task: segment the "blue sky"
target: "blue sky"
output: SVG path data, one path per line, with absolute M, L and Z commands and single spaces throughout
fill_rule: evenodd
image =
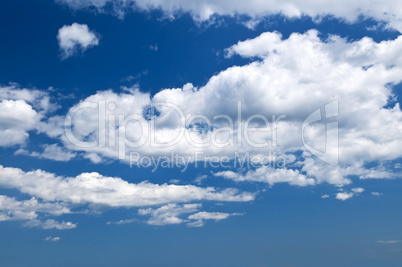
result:
M 402 113 L 400 109 L 400 84 L 402 80 L 402 16 L 399 2 L 387 1 L 368 4 L 363 1 L 309 2 L 290 1 L 242 2 L 211 1 L 57 0 L 0 2 L 0 265 L 9 266 L 270 266 L 399 266 L 402 259 L 401 203 Z

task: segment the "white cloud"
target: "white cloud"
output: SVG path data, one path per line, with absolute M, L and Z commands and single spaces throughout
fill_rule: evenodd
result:
M 379 196 L 384 195 L 382 193 L 378 192 L 372 192 L 370 193 L 374 196 Z
M 29 136 L 30 131 L 38 130 L 40 127 L 41 121 L 49 111 L 54 111 L 57 107 L 51 102 L 48 94 L 42 91 L 32 88 L 31 89 L 21 88 L 18 84 L 12 83 L 6 86 L 0 85 L 0 146 L 6 146 L 21 145 L 25 143 Z
M 233 180 L 239 182 L 247 181 L 262 182 L 266 183 L 272 186 L 277 183 L 288 183 L 292 185 L 305 186 L 311 185 L 315 185 L 315 181 L 313 178 L 309 178 L 302 174 L 298 170 L 286 169 L 275 169 L 267 166 L 263 166 L 254 170 L 250 170 L 244 175 L 230 171 L 225 171 L 216 173 L 213 175 L 220 177 Z
M 51 117 L 45 122 L 38 125 L 38 130 L 43 133 L 47 134 L 48 136 L 52 138 L 56 138 L 64 134 L 64 129 L 65 117 L 56 115 L 56 116 Z
M 67 4 L 74 8 L 85 8 L 90 6 L 94 6 L 100 8 L 106 5 L 110 0 L 56 0 L 56 1 L 68 3 Z M 121 0 L 120 2 L 122 2 Z
M 351 192 L 341 192 L 337 193 L 336 198 L 337 199 L 344 201 L 360 194 L 364 192 L 365 190 L 362 188 L 355 188 L 351 189 Z
M 187 226 L 192 227 L 202 227 L 206 220 L 213 220 L 217 221 L 226 219 L 232 216 L 242 215 L 244 214 L 234 213 L 233 214 L 218 212 L 196 212 L 201 208 L 202 204 L 185 204 L 181 205 L 175 204 L 169 204 L 155 209 L 151 208 L 145 209 L 141 209 L 137 212 L 143 216 L 149 215 L 150 217 L 147 223 L 151 225 L 166 225 L 187 223 Z M 187 214 L 189 213 L 193 213 L 186 218 L 188 219 L 180 218 L 183 214 Z
M 376 241 L 376 243 L 383 244 L 394 244 L 401 243 L 402 241 L 396 240 L 388 240 L 384 241 L 380 240 L 381 241 Z
M 31 105 L 33 109 L 39 112 L 43 111 L 45 112 L 54 110 L 58 107 L 49 100 L 51 100 L 47 92 L 33 88 L 22 88 L 16 83 L 11 83 L 8 85 L 0 85 L 0 99 L 5 100 L 21 100 Z
M 76 153 L 74 153 L 56 144 L 51 144 L 53 145 L 45 145 L 43 146 L 44 148 L 43 152 L 30 152 L 24 149 L 20 149 L 15 152 L 16 155 L 26 155 L 39 158 L 45 159 L 49 159 L 57 161 L 69 161 L 76 156 Z
M 362 188 L 354 188 L 350 190 L 352 190 L 352 192 L 354 192 L 355 194 L 359 194 L 364 192 L 365 190 Z
M 352 43 L 333 35 L 326 43 L 319 39 L 315 30 L 302 34 L 294 34 L 284 41 L 278 33 L 265 33 L 254 39 L 243 41 L 227 49 L 228 56 L 258 57 L 262 58 L 244 66 L 230 68 L 214 76 L 204 87 L 196 88 L 189 84 L 177 89 L 163 89 L 153 97 L 132 87 L 127 93 L 117 94 L 111 91 L 100 92 L 89 97 L 72 108 L 71 112 L 77 111 L 71 122 L 74 135 L 79 140 L 103 139 L 108 142 L 105 146 L 86 147 L 74 145 L 63 133 L 63 116 L 51 117 L 45 124 L 42 120 L 51 107 L 48 95 L 40 91 L 21 89 L 14 85 L 1 88 L 0 95 L 4 98 L 0 104 L 2 145 L 22 144 L 33 130 L 40 130 L 52 137 L 61 137 L 66 148 L 75 151 L 85 151 L 85 156 L 97 164 L 107 158 L 118 159 L 122 150 L 127 163 L 131 151 L 136 151 L 145 156 L 169 156 L 172 150 L 194 162 L 194 154 L 200 152 L 209 157 L 213 156 L 234 158 L 236 151 L 240 154 L 265 155 L 268 149 L 251 146 L 243 139 L 241 145 L 219 147 L 212 145 L 205 147 L 189 145 L 187 138 L 181 138 L 173 147 L 152 146 L 149 140 L 137 148 L 126 147 L 125 154 L 116 137 L 127 134 L 127 140 L 135 140 L 142 137 L 138 125 L 119 123 L 113 136 L 107 128 L 99 130 L 98 110 L 85 107 L 85 103 L 105 103 L 105 117 L 137 115 L 138 122 L 145 126 L 150 122 L 142 115 L 147 107 L 160 103 L 172 103 L 182 110 L 186 119 L 195 114 L 203 114 L 209 118 L 222 114 L 234 119 L 234 131 L 228 136 L 237 141 L 239 134 L 236 127 L 245 125 L 245 120 L 256 113 L 266 116 L 286 114 L 286 118 L 277 124 L 277 147 L 270 148 L 280 156 L 292 157 L 286 169 L 274 170 L 260 166 L 243 175 L 226 172 L 225 177 L 232 175 L 233 179 L 265 182 L 272 185 L 281 181 L 296 185 L 309 185 L 326 182 L 340 186 L 351 183 L 350 176 L 357 175 L 362 179 L 399 177 L 392 171 L 383 166 L 371 169 L 365 167 L 367 162 L 382 162 L 395 160 L 402 156 L 399 148 L 402 144 L 402 114 L 398 104 L 390 108 L 384 108 L 394 96 L 389 84 L 396 84 L 402 80 L 402 36 L 395 40 L 376 43 L 368 37 Z M 334 99 L 339 99 L 339 166 L 332 167 L 317 160 L 309 154 L 301 141 L 301 123 L 311 112 Z M 214 130 L 200 133 L 181 124 L 176 113 L 167 107 L 158 107 L 159 116 L 155 117 L 155 140 L 159 143 L 171 141 L 181 130 L 199 143 L 214 137 L 221 141 L 226 139 L 229 133 L 218 134 L 217 130 L 227 126 L 223 123 L 212 119 Z M 313 147 L 322 145 L 326 129 L 320 125 L 310 125 L 306 134 Z M 46 157 L 56 157 L 55 149 L 64 152 L 64 156 L 57 159 L 66 159 L 75 154 L 59 147 L 47 146 Z M 254 134 L 255 140 L 274 141 L 269 132 Z M 242 100 L 242 121 L 236 121 L 238 100 Z M 306 152 L 295 161 L 294 150 Z M 327 153 L 336 155 L 337 150 L 328 150 Z
M 34 219 L 27 222 L 23 225 L 24 227 L 35 228 L 40 228 L 45 230 L 49 230 L 53 229 L 60 230 L 75 229 L 77 226 L 78 225 L 71 222 L 64 222 L 66 221 L 59 222 L 52 219 L 49 219 L 45 221 L 41 221 L 37 220 Z
M 171 203 L 187 202 L 204 200 L 236 202 L 253 201 L 256 195 L 252 193 L 242 193 L 235 189 L 218 190 L 212 187 L 204 188 L 198 187 L 191 185 L 174 185 L 162 184 L 164 185 L 153 184 L 146 181 L 138 184 L 133 184 L 116 177 L 107 177 L 103 176 L 98 173 L 83 173 L 75 177 L 69 177 L 65 178 L 40 170 L 25 172 L 17 168 L 6 168 L 0 165 L 0 186 L 4 187 L 17 189 L 22 192 L 42 199 L 45 201 L 60 201 L 68 203 L 81 204 L 93 204 L 104 205 L 112 207 L 137 207 Z
M 350 184 L 352 175 L 358 175 L 361 179 L 374 178 L 391 178 L 399 176 L 383 166 L 368 170 L 366 163 L 391 161 L 401 157 L 402 135 L 402 113 L 398 104 L 385 108 L 395 96 L 390 86 L 402 82 L 402 37 L 378 43 L 367 37 L 352 43 L 335 35 L 325 41 L 319 40 L 317 31 L 311 30 L 304 34 L 293 34 L 285 41 L 279 33 L 265 33 L 256 38 L 240 42 L 226 50 L 228 56 L 236 55 L 258 59 L 245 66 L 234 66 L 212 77 L 205 86 L 198 88 L 186 83 L 183 88 L 163 89 L 153 97 L 134 88 L 127 93 L 117 94 L 111 91 L 103 91 L 89 97 L 71 109 L 71 125 L 73 136 L 79 140 L 103 140 L 105 145 L 91 147 L 76 143 L 62 135 L 60 136 L 67 148 L 88 153 L 88 157 L 99 161 L 103 158 L 119 159 L 122 155 L 125 162 L 129 162 L 130 152 L 137 152 L 143 156 L 170 156 L 172 150 L 195 163 L 195 153 L 202 153 L 207 157 L 213 156 L 234 158 L 237 151 L 240 155 L 248 153 L 252 156 L 264 156 L 270 150 L 286 158 L 287 168 L 275 171 L 262 167 L 240 176 L 226 172 L 224 176 L 228 178 L 253 180 L 271 184 L 286 182 L 296 185 L 311 185 L 325 182 L 339 186 Z M 326 154 L 332 157 L 339 157 L 339 166 L 333 167 L 320 161 L 308 153 L 302 141 L 302 126 L 305 119 L 316 110 L 335 99 L 339 100 L 339 148 L 326 150 Z M 277 135 L 275 147 L 259 148 L 247 142 L 239 128 L 245 126 L 247 119 L 257 114 L 267 117 L 287 115 L 277 123 Z M 303 133 L 310 147 L 325 147 L 326 125 L 318 123 L 307 127 Z M 181 122 L 197 114 L 206 115 L 212 122 L 212 130 L 200 131 L 194 125 L 185 127 Z M 143 115 L 144 110 L 155 104 L 160 114 L 152 119 L 155 124 L 154 139 L 157 144 L 151 144 L 149 122 Z M 99 128 L 99 119 L 122 116 L 126 119 L 135 116 L 136 122 L 121 121 L 112 127 Z M 267 132 L 255 133 L 250 135 L 255 143 L 275 141 L 270 127 L 266 127 Z M 214 140 L 220 145 L 228 139 L 238 141 L 240 136 L 241 144 L 218 146 L 210 143 L 205 146 L 190 144 L 187 136 L 199 143 Z M 212 119 L 217 115 L 226 115 L 234 121 L 233 131 L 219 132 L 229 125 L 226 121 Z M 178 116 L 178 112 L 166 106 L 158 106 L 161 102 L 176 105 L 183 113 L 184 118 Z M 182 132 L 186 135 L 171 146 L 162 146 L 178 136 Z M 237 120 L 239 99 L 242 107 L 242 120 Z M 97 110 L 104 104 L 105 115 L 99 118 Z M 120 141 L 123 134 L 130 141 L 131 147 Z M 303 151 L 301 158 L 292 154 L 296 151 Z M 94 107 L 89 107 L 87 103 L 100 103 Z
M 209 177 L 206 175 L 200 175 L 198 176 L 194 179 L 194 182 L 200 185 L 200 183 L 201 185 L 203 181 Z
M 83 52 L 89 48 L 95 46 L 99 45 L 99 39 L 98 35 L 94 32 L 89 30 L 88 26 L 84 24 L 73 23 L 72 25 L 65 25 L 59 29 L 57 37 L 59 44 L 60 49 L 62 53 L 62 58 L 64 59 L 72 56 L 79 51 Z
M 0 146 L 6 146 L 24 143 L 25 139 L 29 136 L 27 132 L 28 131 L 35 128 L 35 125 L 38 121 L 39 117 L 37 112 L 28 104 L 22 100 L 2 100 L 0 103 Z
M 52 202 L 41 202 L 37 199 L 33 197 L 29 200 L 19 201 L 14 198 L 2 195 L 0 195 L 0 221 L 26 221 L 23 225 L 24 227 L 48 229 L 55 229 L 59 230 L 76 228 L 77 225 L 70 222 L 60 222 L 50 219 L 43 221 L 39 219 L 39 214 L 44 214 L 48 215 L 58 216 L 71 213 L 70 209 L 68 204 L 64 203 Z
M 37 218 L 39 213 L 43 213 L 57 216 L 59 215 L 71 213 L 71 212 L 67 204 L 62 203 L 46 202 L 39 202 L 36 198 L 32 198 L 29 200 L 19 201 L 14 198 L 9 197 L 4 195 L 0 195 L 0 221 L 15 220 L 32 220 Z
M 146 222 L 151 225 L 161 225 L 180 224 L 186 221 L 180 218 L 179 219 L 179 215 L 196 212 L 201 206 L 201 204 L 187 204 L 181 205 L 173 204 L 169 204 L 156 209 L 149 208 L 147 209 L 140 209 L 138 212 L 141 216 L 150 215 L 150 219 Z
M 149 45 L 149 49 L 152 51 L 156 51 L 154 52 L 158 51 L 159 47 L 158 49 L 158 45 L 156 42 L 155 45 Z
M 337 199 L 344 201 L 353 197 L 354 195 L 354 193 L 352 192 L 347 193 L 345 192 L 339 192 L 341 193 L 337 193 L 336 198 Z
M 102 157 L 95 153 L 88 153 L 84 155 L 84 158 L 89 159 L 92 163 L 97 164 L 102 163 L 103 161 Z
M 135 222 L 139 222 L 138 221 L 137 219 L 126 219 L 124 220 L 120 220 L 116 222 L 114 222 L 110 221 L 105 224 L 109 225 L 113 225 L 111 224 L 119 225 L 130 224 Z
M 282 14 L 285 16 L 293 18 L 305 15 L 315 18 L 331 15 L 352 22 L 357 20 L 361 16 L 387 22 L 389 26 L 401 30 L 402 28 L 402 5 L 400 1 L 396 0 L 372 1 L 368 2 L 363 0 L 352 1 L 342 0 L 335 1 L 325 0 L 315 0 L 311 1 L 293 0 L 282 1 L 280 0 L 270 0 L 264 1 L 254 0 L 248 1 L 234 0 L 230 1 L 224 0 L 207 0 L 197 1 L 175 0 L 164 1 L 162 0 L 56 0 L 59 2 L 65 3 L 75 9 L 93 6 L 101 10 L 108 4 L 112 4 L 116 13 L 121 16 L 134 5 L 137 10 L 151 11 L 156 9 L 161 10 L 170 18 L 183 12 L 189 12 L 196 21 L 203 21 L 208 20 L 214 15 L 226 15 L 230 16 L 239 15 L 245 15 L 251 17 L 251 24 L 265 16 L 276 14 Z
M 228 214 L 230 213 L 214 212 L 199 212 L 189 216 L 188 219 L 193 221 L 188 223 L 187 225 L 191 227 L 201 227 L 205 224 L 205 220 L 213 220 L 218 221 L 226 219 L 230 217 L 231 216 L 235 216 L 244 215 L 239 213 Z
M 324 199 L 331 197 L 327 194 L 323 195 L 320 197 Z
M 54 242 L 60 241 L 62 239 L 59 237 L 55 237 L 49 236 L 45 238 L 45 241 Z

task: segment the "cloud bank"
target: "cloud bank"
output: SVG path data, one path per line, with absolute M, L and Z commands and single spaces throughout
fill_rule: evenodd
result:
M 352 43 L 335 35 L 322 41 L 314 29 L 302 34 L 294 34 L 284 40 L 278 32 L 267 32 L 253 39 L 242 41 L 225 50 L 227 57 L 239 56 L 252 59 L 251 64 L 231 67 L 214 76 L 200 89 L 188 83 L 181 88 L 163 89 L 152 97 L 135 88 L 123 93 L 116 93 L 110 90 L 100 92 L 85 99 L 71 109 L 67 117 L 67 128 L 71 130 L 70 136 L 61 134 L 57 135 L 68 149 L 85 152 L 94 162 L 101 162 L 101 158 L 118 159 L 129 163 L 133 152 L 150 157 L 169 157 L 173 151 L 191 162 L 210 161 L 212 157 L 227 157 L 230 162 L 236 154 L 260 157 L 267 156 L 267 151 L 275 152 L 266 159 L 266 163 L 281 157 L 285 159 L 287 165 L 281 170 L 258 167 L 246 174 L 222 173 L 218 176 L 239 180 L 257 181 L 272 184 L 283 182 L 301 186 L 319 184 L 325 182 L 336 185 L 346 185 L 351 183 L 351 175 L 361 179 L 398 177 L 395 171 L 385 164 L 401 157 L 402 135 L 402 113 L 392 88 L 402 81 L 402 38 L 378 43 L 367 37 Z M 336 112 L 337 129 L 330 129 L 324 121 L 303 126 L 309 115 L 335 100 L 337 105 L 335 110 L 327 110 L 327 115 Z M 318 159 L 308 147 L 324 150 L 327 158 L 336 159 L 338 165 L 332 166 Z M 257 132 L 245 134 L 243 130 L 251 124 L 258 128 Z M 330 136 L 335 136 L 337 142 L 335 147 L 325 146 Z M 377 167 L 367 168 L 367 163 L 381 162 Z M 204 155 L 202 159 L 196 159 L 196 153 Z M 157 113 L 149 115 L 153 106 Z M 262 120 L 273 117 L 269 122 Z
M 391 27 L 400 31 L 402 30 L 402 3 L 397 0 L 389 0 L 381 1 L 377 0 L 365 1 L 364 0 L 352 1 L 340 0 L 336 1 L 324 0 L 311 0 L 307 1 L 297 0 L 286 0 L 288 1 L 274 0 L 261 1 L 257 0 L 244 1 L 234 0 L 205 0 L 199 1 L 171 0 L 167 1 L 163 0 L 57 0 L 57 2 L 63 3 L 68 5 L 74 9 L 79 9 L 91 7 L 95 7 L 99 10 L 104 10 L 109 6 L 117 15 L 122 16 L 130 9 L 145 11 L 160 10 L 164 12 L 166 16 L 171 18 L 183 12 L 188 12 L 197 21 L 205 21 L 210 19 L 215 15 L 226 16 L 245 15 L 256 21 L 266 16 L 280 14 L 290 18 L 297 18 L 304 15 L 317 19 L 326 16 L 333 16 L 350 22 L 354 22 L 361 17 L 368 18 L 372 18 L 379 21 L 385 21 Z

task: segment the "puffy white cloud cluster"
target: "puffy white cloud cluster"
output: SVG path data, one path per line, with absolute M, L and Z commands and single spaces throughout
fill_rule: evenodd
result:
M 270 184 L 283 183 L 300 186 L 314 185 L 325 182 L 339 186 L 352 183 L 353 175 L 363 179 L 399 177 L 387 162 L 401 158 L 402 136 L 402 113 L 391 88 L 402 81 L 402 37 L 379 43 L 367 38 L 353 42 L 334 36 L 324 41 L 319 39 L 317 31 L 311 30 L 304 34 L 292 34 L 286 41 L 277 33 L 265 33 L 256 38 L 240 42 L 226 50 L 227 57 L 239 56 L 252 59 L 246 66 L 234 66 L 215 75 L 200 89 L 186 83 L 182 88 L 164 89 L 152 97 L 133 88 L 117 93 L 110 90 L 99 92 L 83 100 L 72 108 L 67 117 L 68 135 L 63 134 L 64 116 L 56 116 L 43 121 L 48 111 L 53 108 L 46 93 L 35 90 L 20 89 L 16 84 L 0 88 L 1 101 L 0 110 L 2 132 L 17 131 L 20 141 L 2 138 L 3 145 L 22 144 L 30 131 L 41 129 L 51 137 L 59 137 L 66 148 L 55 145 L 46 146 L 43 153 L 34 154 L 20 150 L 34 156 L 63 160 L 71 158 L 78 151 L 94 162 L 101 162 L 104 158 L 129 160 L 131 151 L 149 157 L 166 157 L 173 151 L 194 163 L 199 162 L 195 155 L 199 152 L 208 157 L 202 161 L 213 161 L 211 157 L 225 157 L 228 161 L 233 160 L 236 153 L 265 158 L 265 164 L 283 156 L 286 164 L 282 169 L 264 165 L 240 171 L 232 170 L 215 172 L 215 175 L 240 182 L 250 181 Z M 13 188 L 47 202 L 59 202 L 81 205 L 92 204 L 113 207 L 137 207 L 172 204 L 178 205 L 141 210 L 142 215 L 149 215 L 151 224 L 183 223 L 188 221 L 200 226 L 208 216 L 219 219 L 222 214 L 194 215 L 192 219 L 179 216 L 196 207 L 176 204 L 207 200 L 218 201 L 252 201 L 256 195 L 231 189 L 220 190 L 189 185 L 160 185 L 147 182 L 132 184 L 119 178 L 103 176 L 97 173 L 84 173 L 74 177 L 61 177 L 42 171 L 25 172 L 19 169 L 1 167 L 0 172 L 0 186 Z M 320 160 L 310 152 L 303 141 L 318 149 L 325 148 L 326 138 L 334 133 L 326 125 L 326 121 L 312 123 L 303 129 L 304 120 L 319 109 L 324 109 L 324 118 L 337 121 L 338 146 L 334 149 L 326 149 L 325 154 L 339 159 L 339 165 L 332 166 Z M 35 213 L 10 213 L 10 209 L 1 216 L 8 219 L 20 216 L 34 225 Z M 247 137 L 254 142 L 249 142 L 242 131 L 248 123 L 261 128 Z M 353 191 L 340 193 L 335 197 L 345 200 L 360 193 Z M 272 114 L 277 118 L 284 114 L 281 120 L 271 120 L 267 126 L 261 118 L 271 118 Z M 339 105 L 336 110 L 326 108 L 334 99 Z M 260 147 L 253 143 L 272 142 L 269 147 Z M 375 167 L 366 167 L 373 162 L 380 163 Z M 258 114 L 252 122 L 247 119 Z M 268 150 L 277 154 L 267 156 Z M 205 124 L 208 119 L 212 124 Z M 170 142 L 181 135 L 175 142 Z
M 0 195 L 0 221 L 8 221 L 12 220 L 19 221 L 26 221 L 24 224 L 25 227 L 33 227 L 45 229 L 56 229 L 60 230 L 65 229 L 71 229 L 76 228 L 76 224 L 69 222 L 59 222 L 53 219 L 49 219 L 45 221 L 41 221 L 39 218 L 39 214 L 43 214 L 55 216 L 59 216 L 65 214 L 70 214 L 71 212 L 69 205 L 65 203 L 59 202 L 43 202 L 33 197 L 29 200 L 19 201 L 14 198 L 9 197 L 4 195 Z
M 325 0 L 311 0 L 307 1 L 299 0 L 268 0 L 264 1 L 254 0 L 247 1 L 233 0 L 205 0 L 199 1 L 177 0 L 74 0 L 56 0 L 59 2 L 67 4 L 74 9 L 91 7 L 92 6 L 101 10 L 107 5 L 113 6 L 113 10 L 120 16 L 128 9 L 133 7 L 138 10 L 149 11 L 158 9 L 163 11 L 167 16 L 172 17 L 182 12 L 189 12 L 196 21 L 203 21 L 208 20 L 214 15 L 230 16 L 239 15 L 245 15 L 250 17 L 253 22 L 257 21 L 265 16 L 279 14 L 292 18 L 298 17 L 305 15 L 315 18 L 319 18 L 325 16 L 333 16 L 351 22 L 356 21 L 360 16 L 386 22 L 395 29 L 402 30 L 402 5 L 400 1 L 396 0 L 373 0 L 367 1 L 361 0 L 353 1 L 339 0 L 335 1 Z
M 5 196 L 0 196 L 0 221 L 17 220 L 25 220 L 24 227 L 36 227 L 44 229 L 72 229 L 78 226 L 72 222 L 59 222 L 53 219 L 41 221 L 39 213 L 56 216 L 72 213 L 71 207 L 82 207 L 89 204 L 93 207 L 100 206 L 105 206 L 113 208 L 128 207 L 137 207 L 165 205 L 159 208 L 139 209 L 139 215 L 150 215 L 149 224 L 158 225 L 185 223 L 185 220 L 179 219 L 179 215 L 186 213 L 194 213 L 200 208 L 202 204 L 185 204 L 181 205 L 175 204 L 197 201 L 242 202 L 253 201 L 255 197 L 254 193 L 240 192 L 235 189 L 218 190 L 212 187 L 204 188 L 188 185 L 161 185 L 144 182 L 137 184 L 132 184 L 115 177 L 104 177 L 97 173 L 84 173 L 76 177 L 65 178 L 56 176 L 50 173 L 39 170 L 30 172 L 25 172 L 17 168 L 5 168 L 0 165 L 0 187 L 16 189 L 26 194 L 33 196 L 30 200 L 21 201 Z M 120 224 L 135 222 L 134 220 L 116 222 Z M 200 224 L 204 218 L 193 218 Z
M 55 109 L 55 105 L 51 103 L 49 95 L 45 92 L 35 89 L 30 89 L 22 88 L 17 84 L 12 83 L 8 85 L 0 85 L 0 146 L 5 147 L 24 144 L 28 137 L 30 131 L 39 130 L 41 120 L 46 117 L 46 113 Z
M 11 83 L 8 85 L 0 85 L 0 146 L 6 147 L 15 146 L 24 146 L 32 133 L 44 132 L 51 137 L 58 136 L 64 132 L 63 126 L 64 120 L 62 117 L 53 117 L 49 119 L 49 114 L 58 109 L 58 105 L 54 103 L 54 98 L 51 97 L 47 91 L 34 88 L 21 88 L 17 83 Z M 70 151 L 56 144 L 44 144 L 42 152 L 30 152 L 23 148 L 18 149 L 15 154 L 24 155 L 40 158 L 50 159 L 58 161 L 68 161 L 76 156 L 76 153 Z M 54 90 L 52 87 L 47 90 Z
M 67 148 L 87 152 L 87 157 L 99 162 L 103 157 L 128 161 L 132 151 L 144 156 L 169 156 L 172 150 L 192 162 L 200 161 L 194 155 L 201 153 L 206 161 L 215 156 L 233 159 L 237 152 L 240 156 L 249 152 L 251 156 L 266 157 L 269 150 L 277 155 L 269 155 L 265 162 L 281 156 L 286 159 L 286 169 L 257 168 L 244 175 L 237 175 L 228 172 L 222 176 L 236 180 L 247 180 L 264 182 L 271 184 L 282 182 L 303 186 L 326 182 L 340 186 L 351 183 L 350 176 L 356 175 L 362 179 L 373 178 L 393 178 L 396 174 L 383 166 L 373 169 L 366 168 L 367 162 L 383 162 L 395 160 L 401 156 L 402 138 L 402 113 L 391 88 L 402 81 L 402 37 L 377 43 L 368 37 L 351 43 L 335 35 L 324 41 L 319 38 L 317 31 L 311 30 L 303 34 L 293 34 L 285 41 L 278 32 L 264 33 L 256 38 L 240 42 L 226 50 L 227 56 L 239 56 L 254 59 L 249 65 L 231 67 L 212 77 L 205 86 L 198 88 L 186 83 L 182 88 L 164 89 L 152 97 L 135 89 L 127 93 L 115 93 L 111 91 L 103 91 L 89 97 L 72 108 L 68 118 L 68 127 L 71 131 L 70 136 L 60 136 Z M 305 119 L 335 100 L 340 104 L 333 110 L 326 110 L 327 118 L 334 112 L 338 128 L 329 129 L 325 120 L 302 127 Z M 306 143 L 310 146 L 324 151 L 326 155 L 339 161 L 339 166 L 331 166 L 311 155 Z M 248 124 L 260 127 L 259 132 L 253 132 L 246 136 L 243 131 Z M 334 136 L 339 144 L 335 147 L 326 147 L 327 139 Z M 268 147 L 261 147 L 256 144 L 269 143 Z M 150 112 L 152 106 L 156 108 L 154 116 Z M 263 121 L 260 117 L 268 118 L 268 123 Z M 259 115 L 250 121 L 253 115 Z
M 14 198 L 8 197 L 9 196 L 0 195 L 0 221 L 13 220 L 27 220 L 34 219 L 38 217 L 38 213 L 44 213 L 59 216 L 57 215 L 67 214 L 71 212 L 68 206 L 62 203 L 47 203 L 39 202 L 37 198 L 32 198 L 29 200 L 22 201 L 18 201 Z
M 80 51 L 83 52 L 89 48 L 95 46 L 99 45 L 99 39 L 98 35 L 94 32 L 89 30 L 88 25 L 84 24 L 73 23 L 72 25 L 65 25 L 59 29 L 57 37 L 60 49 L 62 53 L 62 58 L 65 59 L 72 56 Z

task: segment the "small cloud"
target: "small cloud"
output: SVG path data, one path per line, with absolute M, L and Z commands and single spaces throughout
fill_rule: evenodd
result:
M 258 25 L 262 22 L 262 19 L 251 19 L 245 22 L 243 22 L 243 25 L 250 30 L 255 30 Z
M 178 179 L 171 179 L 169 182 L 173 184 L 179 184 L 181 181 Z
M 139 209 L 138 212 L 140 216 L 150 215 L 150 219 L 146 222 L 151 225 L 157 225 L 162 226 L 160 225 L 180 224 L 186 221 L 178 217 L 181 215 L 187 213 L 192 213 L 197 211 L 201 206 L 201 204 L 185 204 L 181 205 L 175 204 L 168 204 L 156 209 L 149 208 L 147 209 Z
M 398 240 L 388 240 L 384 241 L 380 240 L 381 241 L 376 241 L 376 243 L 383 244 L 394 244 L 401 243 L 402 241 Z
M 156 42 L 154 45 L 150 45 L 149 48 L 151 50 L 156 52 L 157 50 L 158 52 L 158 46 Z
M 203 180 L 207 179 L 208 176 L 206 175 L 202 175 L 197 177 L 194 179 L 194 182 L 200 185 L 201 183 L 202 185 Z
M 130 75 L 128 76 L 127 76 L 121 79 L 120 81 L 123 82 L 129 82 L 135 79 L 135 76 Z
M 382 31 L 386 29 L 387 28 L 387 24 L 384 22 L 378 22 L 377 24 L 370 26 L 369 26 L 365 28 L 369 31 L 376 31 L 380 30 Z
M 323 195 L 320 197 L 324 199 L 331 197 L 327 194 Z
M 377 192 L 371 192 L 371 195 L 375 196 L 379 196 L 383 195 L 383 193 Z
M 357 194 L 362 193 L 365 191 L 363 188 L 353 188 L 352 191 Z
M 336 198 L 337 199 L 344 201 L 353 197 L 354 195 L 354 193 L 350 192 L 352 193 L 348 193 L 342 192 L 341 193 L 337 193 Z
M 125 219 L 127 220 L 122 220 L 115 222 L 110 221 L 105 224 L 109 225 L 119 225 L 130 224 L 135 222 L 139 222 L 138 221 L 137 219 Z
M 83 52 L 87 50 L 88 48 L 96 46 L 99 44 L 99 39 L 98 34 L 94 32 L 89 30 L 88 26 L 84 24 L 73 23 L 72 25 L 65 25 L 59 29 L 58 33 L 57 38 L 59 45 L 59 47 L 62 53 L 62 59 L 65 59 L 74 55 L 79 51 Z
M 134 75 L 130 75 L 125 77 L 120 80 L 122 82 L 131 82 L 131 81 L 140 79 L 142 77 L 147 75 L 148 74 L 148 70 L 145 70 L 141 72 L 136 74 L 134 77 Z
M 187 226 L 192 227 L 201 227 L 205 224 L 205 220 L 213 220 L 218 221 L 226 219 L 230 217 L 231 216 L 241 216 L 244 214 L 240 213 L 231 213 L 233 214 L 218 212 L 198 212 L 198 213 L 188 216 L 188 219 L 193 221 L 188 223 Z
M 133 84 L 133 85 L 129 87 L 125 86 L 121 86 L 121 88 L 119 88 L 123 91 L 134 95 L 135 94 L 139 91 L 139 83 L 137 83 Z
M 353 192 L 343 192 L 337 193 L 336 198 L 337 199 L 344 201 L 351 198 L 355 196 L 357 196 L 365 191 L 365 189 L 361 188 L 354 188 L 350 190 Z
M 240 213 L 233 213 L 213 212 L 197 211 L 203 206 L 200 204 L 185 204 L 181 205 L 177 204 L 169 204 L 156 209 L 151 208 L 145 209 L 139 209 L 138 212 L 141 216 L 149 215 L 150 217 L 147 223 L 151 225 L 160 225 L 158 226 L 166 225 L 181 224 L 186 223 L 190 227 L 202 227 L 206 220 L 213 220 L 218 221 L 226 219 L 232 216 L 240 216 L 244 214 Z M 185 214 L 191 214 L 186 219 L 181 216 Z
M 61 238 L 59 237 L 55 237 L 49 236 L 45 238 L 45 241 L 50 242 L 56 242 L 61 240 Z
M 83 157 L 90 160 L 92 163 L 97 164 L 102 163 L 103 161 L 103 159 L 98 154 L 94 153 L 88 153 L 83 156 Z

